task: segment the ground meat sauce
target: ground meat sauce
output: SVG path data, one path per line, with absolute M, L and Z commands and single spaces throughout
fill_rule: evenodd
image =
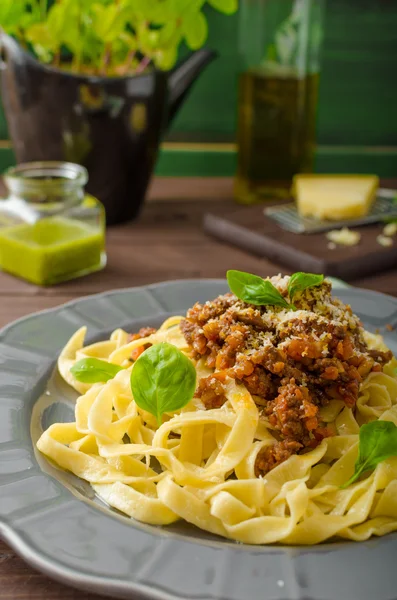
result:
M 130 334 L 129 340 L 130 342 L 138 339 L 142 339 L 147 337 L 155 333 L 156 333 L 156 329 L 151 327 L 143 327 L 136 333 Z
M 130 334 L 129 338 L 129 342 L 145 338 L 155 333 L 156 329 L 149 327 L 143 327 L 136 333 Z M 136 361 L 139 357 L 149 346 L 149 344 L 145 344 L 147 345 L 140 346 L 134 349 L 129 360 L 133 362 Z
M 261 418 L 266 419 L 278 440 L 275 444 L 264 448 L 257 457 L 255 468 L 257 476 L 262 475 L 285 460 L 292 454 L 314 447 L 325 437 L 333 434 L 320 420 L 319 409 L 333 399 L 343 400 L 348 407 L 354 407 L 358 397 L 360 384 L 371 371 L 379 371 L 392 357 L 391 353 L 369 349 L 364 339 L 362 325 L 349 306 L 331 297 L 331 284 L 325 280 L 322 285 L 308 289 L 293 298 L 297 311 L 267 305 L 259 307 L 244 303 L 232 294 L 226 294 L 204 304 L 198 303 L 189 310 L 180 327 L 195 359 L 204 357 L 208 366 L 215 369 L 214 374 L 200 380 L 195 394 L 207 409 L 218 408 L 226 401 L 224 383 L 227 376 L 245 384 L 260 409 Z M 289 278 L 278 276 L 270 280 L 286 298 Z

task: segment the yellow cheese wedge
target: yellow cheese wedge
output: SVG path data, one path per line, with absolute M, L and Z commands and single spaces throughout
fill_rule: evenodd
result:
M 319 219 L 338 220 L 352 219 L 367 215 L 375 198 L 379 183 L 379 178 L 374 175 L 307 175 L 301 174 L 294 177 L 292 190 L 297 202 L 298 213 L 302 216 L 311 216 Z

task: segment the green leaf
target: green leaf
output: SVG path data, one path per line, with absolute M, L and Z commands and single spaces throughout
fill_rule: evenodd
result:
M 45 47 L 40 44 L 33 44 L 32 42 L 32 46 L 35 53 L 37 57 L 41 62 L 46 63 L 50 63 L 53 58 L 53 52 L 48 49 L 48 47 Z
M 250 304 L 259 305 L 268 305 L 281 306 L 285 308 L 289 308 L 295 310 L 294 306 L 289 304 L 271 282 L 260 277 L 252 274 L 235 270 L 229 270 L 227 273 L 227 281 L 232 292 L 241 300 Z
M 117 4 L 113 4 L 106 6 L 99 4 L 95 4 L 92 8 L 93 18 L 92 23 L 92 27 L 97 36 L 105 43 L 111 43 L 118 39 L 119 37 L 125 29 L 128 22 L 128 12 Z
M 178 12 L 176 16 L 180 16 L 189 12 L 199 12 L 206 3 L 206 0 L 173 0 L 174 2 L 175 11 Z
M 161 423 L 162 415 L 166 412 L 172 412 L 182 408 L 192 399 L 196 386 L 196 371 L 191 361 L 181 351 L 171 344 L 163 342 L 150 347 L 138 358 L 132 370 L 130 383 L 133 396 L 136 403 L 140 408 L 147 411 L 156 416 L 159 426 Z
M 298 272 L 291 275 L 288 286 L 288 291 L 291 302 L 297 293 L 301 292 L 311 287 L 315 287 L 321 285 L 324 280 L 324 275 L 320 274 L 313 274 L 301 272 Z
M 49 29 L 54 37 L 58 39 L 59 43 L 64 39 L 65 30 L 66 31 L 70 25 L 70 21 L 68 24 L 68 19 L 72 16 L 69 11 L 70 1 L 64 1 L 64 2 L 53 5 L 48 13 L 47 24 L 48 29 Z
M 159 46 L 164 47 L 172 45 L 176 47 L 179 43 L 181 39 L 182 35 L 181 28 L 177 26 L 176 22 L 172 21 L 163 26 L 159 31 Z
M 137 40 L 138 44 L 138 48 L 143 55 L 151 57 L 153 52 L 153 45 L 156 41 L 158 34 L 156 31 L 151 31 L 145 22 L 142 22 L 137 25 L 136 30 Z
M 36 7 L 34 5 L 30 11 L 29 6 L 25 0 L 0 0 L 0 27 L 7 33 L 11 35 L 19 35 L 24 27 L 29 25 L 37 20 L 39 14 L 39 10 L 32 10 Z
M 50 51 L 55 51 L 58 47 L 58 43 L 56 39 L 53 35 L 51 31 L 45 23 L 36 23 L 27 29 L 26 34 L 27 39 L 33 46 L 37 46 Z
M 103 383 L 115 377 L 119 371 L 123 370 L 123 367 L 95 358 L 85 358 L 76 362 L 70 370 L 75 379 L 83 383 Z
M 348 482 L 340 487 L 345 488 L 354 482 L 364 473 L 374 469 L 381 462 L 389 458 L 397 455 L 397 427 L 393 422 L 385 421 L 374 421 L 361 426 L 359 434 L 359 455 L 355 465 L 355 472 Z
M 128 4 L 131 11 L 138 16 L 138 19 L 148 23 L 161 24 L 165 23 L 177 17 L 178 15 L 178 8 L 176 5 L 175 0 L 129 0 Z
M 208 3 L 215 9 L 222 13 L 230 15 L 234 13 L 238 10 L 238 0 L 208 0 Z
M 183 19 L 183 32 L 186 42 L 186 43 L 191 50 L 197 50 L 203 46 L 208 36 L 208 26 L 206 18 L 202 12 L 191 12 Z
M 171 69 L 175 64 L 177 60 L 177 46 L 171 46 L 168 48 L 162 49 L 154 53 L 153 58 L 155 63 L 158 68 L 167 71 Z

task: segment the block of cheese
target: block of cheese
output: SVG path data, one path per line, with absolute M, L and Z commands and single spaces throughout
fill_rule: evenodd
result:
M 324 220 L 344 220 L 361 217 L 367 215 L 375 199 L 377 190 L 379 186 L 379 178 L 374 175 L 311 175 L 301 174 L 294 177 L 292 190 L 297 202 L 298 213 L 302 216 L 309 216 Z

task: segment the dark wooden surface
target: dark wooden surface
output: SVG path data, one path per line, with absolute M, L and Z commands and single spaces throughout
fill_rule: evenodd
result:
M 0 272 L 0 327 L 15 319 L 36 311 L 55 306 L 76 297 L 121 287 L 129 287 L 168 279 L 202 277 L 223 277 L 228 267 L 254 272 L 264 276 L 275 274 L 283 270 L 279 265 L 249 255 L 237 249 L 220 243 L 204 234 L 201 227 L 202 215 L 210 210 L 223 215 L 236 209 L 230 199 L 231 193 L 231 181 L 226 179 L 197 180 L 156 180 L 150 196 L 153 201 L 147 204 L 139 221 L 110 229 L 108 235 L 108 265 L 106 270 L 83 279 L 46 289 L 41 289 Z M 67 600 L 75 599 L 90 600 L 97 596 L 80 592 L 51 580 L 32 569 L 4 543 L 0 541 L 0 600 L 56 599 Z M 355 281 L 357 285 L 397 296 L 397 266 L 394 270 Z
M 359 243 L 352 246 L 335 246 L 330 252 L 329 241 L 323 232 L 306 235 L 293 233 L 276 226 L 274 220 L 263 215 L 263 205 L 248 207 L 242 207 L 227 215 L 219 215 L 209 212 L 204 218 L 204 229 L 220 241 L 236 246 L 259 257 L 264 257 L 280 263 L 291 270 L 318 273 L 339 278 L 352 283 L 361 277 L 377 274 L 391 268 L 397 268 L 397 244 L 385 247 L 379 244 L 377 238 L 383 232 L 384 222 L 355 228 L 361 235 Z

